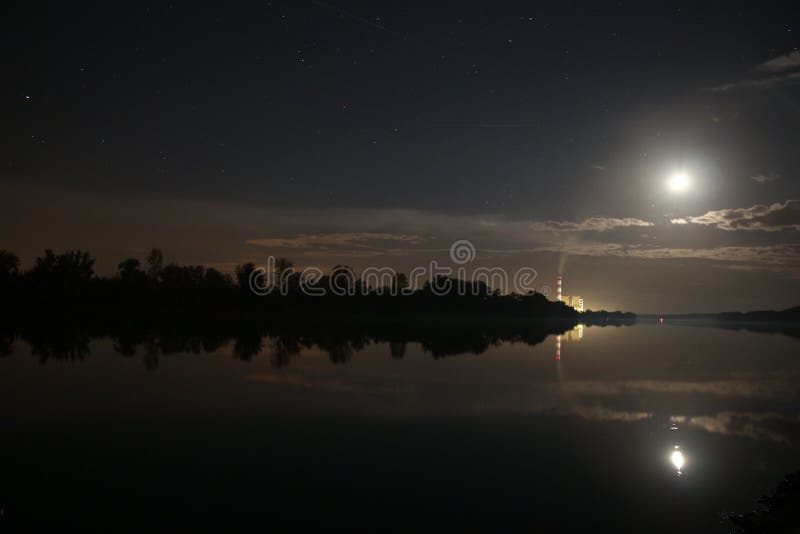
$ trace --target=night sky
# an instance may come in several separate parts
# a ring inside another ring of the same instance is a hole
[[[275,1],[254,3],[52,4],[27,3],[2,7],[3,73],[0,131],[0,248],[13,249],[28,267],[44,249],[85,248],[97,256],[97,271],[109,275],[121,259],[161,246],[168,261],[205,264],[229,271],[244,260],[263,263],[268,254],[289,256],[298,266],[389,266],[404,269],[447,258],[451,241],[468,238],[478,249],[475,265],[536,268],[543,286],[562,270],[565,294],[581,294],[589,307],[650,312],[693,312],[788,307],[800,303],[800,33],[796,3],[692,3],[654,6],[643,2],[541,4]],[[681,172],[688,183],[668,185]]]

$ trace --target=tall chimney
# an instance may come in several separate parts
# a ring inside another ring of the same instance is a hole
[[[561,275],[557,275],[556,280],[556,300],[561,302],[562,298],[562,277]]]

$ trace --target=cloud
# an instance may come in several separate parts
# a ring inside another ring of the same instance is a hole
[[[780,175],[776,174],[758,174],[750,177],[750,178],[757,183],[762,184],[774,181],[780,179]]]
[[[784,244],[757,246],[728,246],[704,248],[675,248],[638,245],[625,245],[617,243],[578,243],[567,245],[545,245],[532,250],[534,252],[556,252],[582,256],[633,258],[651,260],[671,260],[688,259],[703,260],[736,264],[744,264],[747,269],[764,269],[776,271],[800,271],[800,244]]]
[[[800,51],[794,50],[788,54],[776,57],[758,65],[755,70],[759,71],[774,72],[780,72],[800,67]]]
[[[600,233],[612,230],[633,227],[652,227],[653,223],[634,218],[591,217],[581,221],[542,221],[490,216],[471,216],[436,214],[419,211],[399,211],[384,213],[373,209],[364,217],[352,218],[341,213],[331,213],[331,217],[343,231],[321,233],[298,233],[294,235],[245,239],[246,244],[276,250],[285,249],[294,258],[311,258],[315,261],[336,261],[328,258],[347,258],[353,261],[384,256],[424,259],[426,255],[431,258],[449,251],[450,244],[455,240],[467,238],[478,246],[483,259],[489,259],[484,254],[512,254],[536,252],[543,250],[537,248],[554,240],[561,241],[563,236],[576,236],[582,233]],[[371,221],[386,229],[403,228],[402,232],[380,231],[354,231],[365,220]],[[391,218],[391,225],[387,221],[387,215]]]
[[[717,92],[723,92],[742,89],[767,89],[800,83],[800,72],[792,72],[784,75],[775,75],[767,77],[757,78],[745,79],[708,88],[706,90]]]
[[[555,221],[531,222],[531,229],[538,231],[549,231],[564,232],[587,231],[602,232],[613,229],[629,227],[646,227],[653,226],[654,223],[634,218],[619,218],[591,217],[581,222],[567,221]]]
[[[341,247],[372,248],[371,244],[378,242],[402,242],[415,245],[425,242],[426,238],[416,235],[368,232],[346,232],[338,233],[301,234],[290,238],[262,238],[246,240],[247,244],[271,248],[288,248],[295,249],[314,248],[327,249],[333,247]]]
[[[711,211],[696,217],[688,217],[670,220],[674,224],[696,224],[710,226],[729,231],[744,230],[752,231],[756,230],[773,232],[788,229],[800,230],[800,200],[788,200],[783,203],[775,203],[768,206],[764,205],[757,205],[747,208],[734,208]]]
[[[768,76],[756,77],[749,78],[712,87],[705,89],[710,91],[721,92],[744,89],[769,89],[782,86],[800,83],[800,71],[794,70],[800,67],[800,51],[795,50],[788,54],[776,57],[760,64],[755,67],[752,71],[763,73],[768,73]]]
[[[626,251],[626,256],[650,259],[697,259],[730,262],[739,262],[778,266],[796,263],[800,258],[800,245],[792,244],[783,244],[779,245],[755,246],[731,246],[693,249],[687,248],[636,248]]]

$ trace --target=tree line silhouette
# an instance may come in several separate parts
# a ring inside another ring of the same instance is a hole
[[[337,287],[344,288],[347,295],[339,296],[328,290],[323,297],[312,296],[301,290],[301,274],[292,270],[292,262],[280,257],[274,262],[272,279],[281,286],[264,297],[257,295],[250,289],[250,279],[257,266],[251,262],[237,265],[232,276],[206,266],[166,263],[161,249],[151,249],[143,265],[136,257],[120,261],[114,276],[98,276],[94,270],[95,260],[87,251],[69,250],[59,254],[47,249],[29,269],[22,270],[18,256],[8,251],[0,251],[0,294],[6,304],[4,311],[30,320],[64,312],[81,316],[94,316],[108,320],[117,317],[146,316],[152,320],[165,319],[174,320],[204,318],[240,320],[244,317],[269,317],[275,319],[320,316],[340,318],[357,314],[373,318],[389,316],[412,318],[436,316],[491,316],[557,319],[575,323],[580,315],[577,311],[559,302],[553,302],[538,292],[502,294],[482,281],[468,281],[438,276],[402,295],[387,290],[387,286],[369,287],[346,266],[338,265],[316,282],[317,287],[328,288],[335,279]],[[388,285],[407,289],[407,278],[397,273]]]

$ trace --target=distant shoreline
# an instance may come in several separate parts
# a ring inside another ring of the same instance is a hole
[[[637,317],[643,321],[658,320],[662,318],[665,320],[684,320],[707,321],[735,322],[744,323],[762,323],[766,322],[775,323],[800,323],[800,306],[798,306],[782,310],[761,310],[746,312],[693,313],[681,314],[641,314]]]

